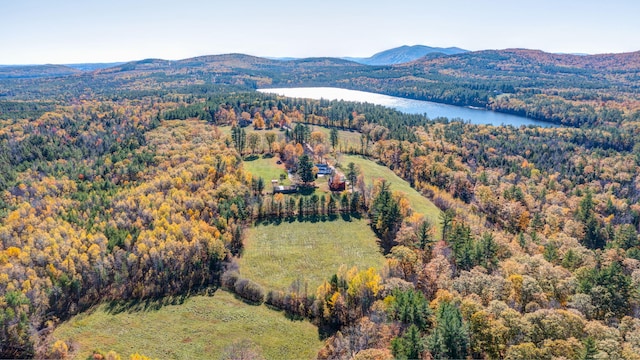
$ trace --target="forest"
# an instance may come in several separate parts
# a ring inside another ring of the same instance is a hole
[[[130,63],[88,73],[59,76],[13,76],[0,79],[0,358],[73,358],[75,343],[51,336],[67,320],[105,303],[120,306],[210,293],[223,288],[249,304],[265,304],[294,318],[314,324],[323,343],[316,356],[322,359],[458,359],[462,358],[551,359],[640,358],[640,186],[640,146],[637,54],[579,58],[524,51],[505,51],[428,58],[411,64],[375,68],[327,58],[283,63],[244,56],[205,57],[174,62],[155,60]],[[267,288],[245,274],[239,266],[250,229],[258,223],[335,221],[339,218],[365,219],[385,260],[381,268],[335,268],[317,289],[294,284],[287,290]],[[257,86],[286,84],[342,86],[455,104],[476,105],[553,121],[567,126],[550,128],[474,125],[448,119],[405,114],[380,106],[340,101],[293,99],[252,91]],[[366,178],[361,168],[349,160],[339,165],[350,185],[340,192],[321,192],[313,187],[315,159],[338,163],[346,155],[381,164],[395,173],[439,209],[436,221],[413,209],[407,195],[385,180]],[[270,193],[269,179],[253,175],[248,164],[255,157],[276,158],[310,191],[293,195]],[[93,358],[124,357],[102,348]]]

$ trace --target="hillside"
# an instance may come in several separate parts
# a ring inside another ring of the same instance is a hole
[[[432,71],[436,69],[443,73],[485,79],[496,75],[504,79],[525,77],[531,81],[538,77],[554,77],[549,79],[563,83],[568,81],[567,77],[578,76],[586,81],[592,81],[594,85],[601,81],[608,80],[622,86],[637,82],[635,75],[640,69],[640,51],[631,53],[592,55],[579,55],[546,53],[538,50],[516,49],[508,49],[504,50],[491,50],[468,53],[447,57],[428,59],[421,59],[405,67],[422,67],[426,70]]]

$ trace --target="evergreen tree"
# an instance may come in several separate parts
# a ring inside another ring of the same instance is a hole
[[[582,273],[578,276],[578,287],[577,292],[589,294],[592,299],[592,303],[595,308],[594,312],[596,318],[601,319],[616,317],[620,318],[629,312],[629,300],[632,294],[631,280],[629,276],[625,274],[623,266],[618,262],[613,262],[609,266],[602,268],[594,268]]]
[[[336,207],[336,202],[334,196],[330,194],[327,206],[327,215],[332,216],[330,215],[335,215],[337,206]]]
[[[293,140],[297,143],[304,145],[309,140],[311,132],[308,126],[299,123],[294,127],[293,132]]]
[[[421,354],[425,348],[425,343],[417,326],[412,324],[403,335],[392,340],[391,344],[393,356],[397,359],[419,359]]]
[[[463,323],[460,311],[455,305],[449,302],[444,301],[439,304],[436,315],[436,326],[433,332],[428,339],[428,346],[434,358],[439,359],[465,359],[468,353],[469,339],[469,333],[467,325]]]
[[[351,194],[350,208],[350,212],[353,214],[358,214],[360,209],[360,201],[361,197],[359,192],[356,191]]]
[[[602,249],[605,244],[604,238],[602,236],[599,231],[600,227],[601,227],[595,215],[594,210],[595,206],[593,200],[591,191],[587,191],[580,203],[577,215],[577,219],[583,223],[585,232],[584,238],[582,240],[583,244],[590,249]]]
[[[383,181],[379,192],[373,203],[370,213],[372,228],[378,235],[381,240],[381,245],[385,252],[386,253],[390,251],[396,234],[402,220],[399,205],[397,201],[393,197],[390,190],[390,185],[385,181]]]
[[[315,177],[313,170],[313,164],[311,160],[307,154],[303,154],[299,159],[299,161],[297,173],[300,177],[301,181],[307,186],[314,181]]]
[[[442,212],[441,212],[439,216],[441,221],[442,227],[442,239],[446,241],[447,239],[447,233],[451,226],[455,215],[454,211],[452,209],[448,209]]]
[[[533,217],[530,223],[531,228],[532,230],[537,232],[543,229],[543,223],[542,218],[539,212],[537,212],[533,214]]]
[[[476,263],[476,258],[477,256],[472,239],[470,227],[462,223],[458,224],[455,224],[448,235],[448,241],[454,253],[455,264],[461,269],[466,270],[470,270]]]
[[[596,356],[598,352],[597,348],[596,343],[593,337],[589,336],[583,340],[584,350],[582,358],[584,360],[596,360],[595,356]]]
[[[242,155],[244,149],[246,145],[246,135],[245,130],[238,126],[234,126],[231,131],[232,135],[232,139],[234,143],[234,146],[238,152]]]
[[[350,181],[351,187],[352,192],[353,192],[354,186],[357,180],[357,178],[359,174],[359,170],[353,162],[350,162],[347,167],[347,173],[346,175],[348,180]]]
[[[418,244],[421,250],[428,250],[435,241],[431,234],[431,230],[432,226],[428,220],[423,220],[420,224],[417,229],[416,233],[418,240]]]
[[[334,128],[332,128],[330,132],[330,139],[331,145],[334,151],[335,151],[336,147],[338,146],[339,138],[338,130]]]
[[[492,233],[486,232],[477,243],[476,248],[476,263],[477,263],[483,266],[488,270],[492,270],[496,268],[498,263],[497,252],[498,254],[498,245],[493,237]]]
[[[401,322],[408,325],[414,324],[422,331],[426,330],[430,324],[429,319],[432,313],[429,307],[429,303],[423,293],[414,289],[403,290],[395,289],[391,298],[392,300],[389,306],[388,310],[390,318]]]

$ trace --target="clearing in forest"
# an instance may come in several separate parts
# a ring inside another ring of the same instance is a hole
[[[250,343],[267,359],[314,359],[322,346],[316,327],[307,321],[293,321],[287,318],[283,312],[271,310],[266,305],[255,306],[246,304],[226,291],[219,290],[212,296],[196,296],[188,298],[182,304],[163,306],[156,310],[142,309],[138,311],[129,310],[110,312],[107,305],[102,305],[93,311],[83,313],[60,325],[53,333],[53,339],[69,340],[77,350],[72,357],[79,359],[87,359],[95,348],[105,352],[113,349],[124,359],[137,352],[151,358],[166,359],[217,359],[234,343],[241,347]]]
[[[303,287],[306,282],[309,293],[314,293],[320,284],[338,271],[341,265],[345,265],[349,268],[355,266],[359,269],[374,268],[380,269],[384,263],[384,258],[377,243],[377,238],[369,226],[367,220],[351,218],[347,222],[339,216],[337,220],[310,222],[288,222],[284,221],[279,224],[258,225],[249,229],[245,241],[245,248],[239,260],[241,276],[252,280],[264,286],[266,290],[287,290],[297,279]]]
[[[270,192],[272,189],[271,180],[278,180],[278,185],[290,185],[291,183],[287,175],[287,171],[283,163],[279,164],[279,156],[259,156],[261,157],[255,156],[252,158],[243,160],[244,169],[251,173],[253,177],[259,178],[261,177],[264,181],[265,187],[265,191]],[[281,175],[285,176],[283,181]]]

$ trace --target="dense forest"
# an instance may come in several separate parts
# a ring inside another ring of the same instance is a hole
[[[0,358],[67,357],[71,345],[48,337],[57,324],[102,302],[129,302],[185,296],[223,287],[252,303],[265,303],[292,316],[315,323],[325,341],[318,358],[471,358],[546,359],[639,358],[640,348],[640,213],[637,54],[580,58],[523,51],[509,51],[436,57],[391,67],[371,67],[329,59],[280,62],[237,55],[179,61],[147,60],[88,73],[37,77],[13,75],[0,79]],[[267,290],[236,271],[247,228],[257,221],[331,219],[343,215],[367,219],[387,260],[384,269],[339,269],[317,289]],[[344,164],[352,187],[327,195],[292,196],[265,192],[265,179],[253,177],[244,167],[244,160],[260,152],[275,156],[308,184],[313,182],[311,157],[358,155],[387,166],[442,210],[437,224],[414,211],[401,193],[382,180],[368,186],[356,166]],[[281,85],[335,85],[526,114],[572,126],[547,128],[475,125],[402,113],[378,106],[337,101],[291,99],[252,91],[256,86]],[[355,134],[359,142],[346,145],[344,133]],[[330,128],[329,137],[310,128]],[[262,137],[249,129],[267,129]]]

